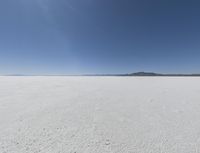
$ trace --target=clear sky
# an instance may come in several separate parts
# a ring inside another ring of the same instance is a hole
[[[200,73],[200,0],[0,0],[0,74],[60,74],[117,73],[128,73],[140,71],[151,71],[165,73]]]

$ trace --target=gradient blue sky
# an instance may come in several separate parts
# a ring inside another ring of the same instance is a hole
[[[96,73],[128,73],[140,71],[151,71],[165,73],[200,73],[200,0],[0,0],[0,74],[73,74]]]

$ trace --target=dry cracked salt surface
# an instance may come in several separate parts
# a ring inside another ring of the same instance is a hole
[[[0,153],[200,153],[200,78],[196,77],[27,77],[16,77],[0,77]]]

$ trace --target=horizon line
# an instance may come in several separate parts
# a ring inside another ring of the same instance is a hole
[[[141,71],[141,72],[125,73],[101,73],[91,74],[93,73],[89,74],[0,74],[0,76],[200,76],[200,73],[165,73],[149,72]]]

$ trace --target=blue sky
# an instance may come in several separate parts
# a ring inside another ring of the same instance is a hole
[[[200,73],[200,1],[196,0],[0,0],[0,74],[77,74],[100,73],[128,73],[140,71],[151,71],[163,73]]]

